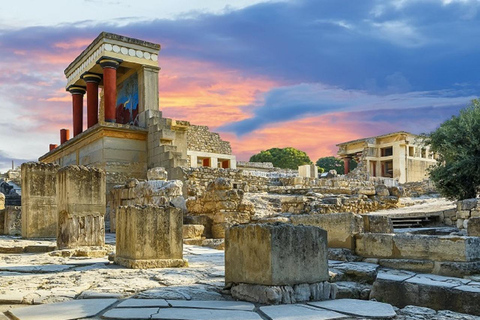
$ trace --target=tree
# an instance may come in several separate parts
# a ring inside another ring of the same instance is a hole
[[[298,166],[307,164],[311,164],[312,162],[306,153],[291,147],[284,148],[272,148],[261,152],[252,156],[249,161],[252,162],[271,162],[274,166],[279,168],[298,169]]]
[[[317,166],[324,169],[325,172],[332,170],[336,170],[338,174],[344,174],[344,162],[343,160],[333,156],[329,156],[327,157],[323,157],[318,159],[316,163]],[[356,164],[355,160],[351,159],[349,162],[350,171],[357,167],[357,162]]]
[[[452,200],[459,200],[471,198],[475,198],[479,190],[480,180],[480,100],[476,99],[466,108],[461,110],[459,116],[452,116],[452,118],[444,122],[434,131],[427,138],[427,142],[430,146],[431,151],[437,154],[437,164],[429,169],[430,177],[440,194]]]

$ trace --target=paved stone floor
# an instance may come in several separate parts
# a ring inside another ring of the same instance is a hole
[[[149,269],[128,269],[113,264],[106,258],[73,258],[54,252],[41,252],[50,250],[55,241],[28,241],[12,237],[0,237],[0,249],[13,248],[43,247],[32,252],[16,249],[18,253],[0,253],[0,319],[49,319],[196,319],[270,319],[275,320],[312,319],[409,319],[480,319],[474,316],[411,306],[399,309],[388,304],[356,299],[341,299],[353,296],[366,299],[371,289],[371,284],[378,275],[387,280],[397,279],[398,275],[379,270],[379,266],[373,263],[329,261],[332,276],[339,286],[341,295],[338,300],[291,305],[265,306],[232,300],[224,289],[224,251],[195,246],[184,245],[184,257],[189,260],[189,268]],[[471,291],[477,288],[468,286],[473,280],[463,280],[458,285]],[[451,286],[452,279],[429,277],[429,281],[442,281]],[[114,235],[108,234],[106,239],[112,250],[115,240]],[[417,275],[408,273],[413,280]]]

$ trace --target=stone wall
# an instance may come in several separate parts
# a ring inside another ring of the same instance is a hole
[[[438,193],[432,181],[428,180],[424,180],[422,181],[413,182],[409,182],[402,184],[401,185],[401,186],[404,190],[405,196],[412,197],[418,197],[423,195],[436,194]]]
[[[59,166],[55,164],[51,164],[32,162],[22,164],[21,168],[22,172],[22,196],[21,200],[22,206],[22,237],[29,238],[56,237],[57,233],[57,219],[58,215],[57,211],[56,192],[56,176]]]
[[[480,217],[480,211],[479,200],[475,198],[471,199],[462,200],[457,202],[457,209],[454,216],[446,217],[444,219],[445,224],[450,225],[456,225],[457,228],[462,229],[467,229],[468,223],[471,218],[476,218]]]
[[[203,196],[209,183],[213,181],[217,178],[223,178],[232,180],[232,188],[244,191],[245,192],[265,192],[269,183],[269,178],[258,176],[251,172],[238,169],[230,169],[199,167],[197,168],[176,168],[169,174],[176,179],[181,180],[184,184],[184,196],[189,197],[193,196],[198,197]]]
[[[230,143],[221,139],[218,133],[210,132],[208,126],[204,126],[190,125],[187,130],[187,149],[193,151],[205,152],[212,153],[230,155],[232,154]]]
[[[244,191],[241,189],[234,189],[232,180],[223,178],[218,178],[209,183],[203,195],[198,197],[190,197],[187,201],[187,209],[189,216],[195,216],[191,218],[191,222],[204,224],[205,230],[206,237],[220,238],[224,238],[226,229],[234,224],[242,224],[249,223],[254,212],[254,207],[252,203],[244,199]]]

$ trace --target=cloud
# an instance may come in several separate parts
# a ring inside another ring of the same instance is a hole
[[[47,151],[48,144],[58,142],[58,129],[71,126],[71,106],[69,94],[64,91],[65,79],[62,70],[103,30],[162,44],[160,63],[160,107],[165,116],[187,120],[215,128],[232,141],[232,146],[242,154],[249,150],[282,142],[282,132],[288,132],[291,143],[299,136],[290,125],[294,123],[308,129],[300,135],[303,142],[315,143],[307,134],[328,136],[330,146],[336,141],[353,139],[359,134],[376,134],[384,129],[411,129],[434,126],[479,94],[480,48],[472,39],[480,38],[479,1],[346,1],[322,1],[301,0],[285,2],[266,2],[236,10],[225,10],[214,14],[197,12],[171,19],[140,20],[129,17],[110,21],[90,20],[73,24],[0,30],[0,93],[2,97],[3,132],[9,138],[0,144],[0,150],[8,150],[17,158],[37,157]],[[417,118],[397,122],[389,110],[402,119],[406,109]],[[354,116],[361,120],[353,123],[342,116]],[[320,125],[328,130],[313,129]],[[339,130],[335,126],[348,126]]]
[[[274,123],[339,112],[368,111],[381,112],[381,110],[422,108],[453,107],[465,106],[476,96],[456,96],[454,91],[413,92],[385,95],[376,95],[360,90],[346,90],[320,84],[300,84],[292,86],[278,87],[271,90],[265,94],[252,106],[253,116],[249,118],[235,122],[226,124],[218,129],[225,131],[232,131],[239,135],[243,135]],[[397,76],[400,83],[402,83],[402,78]],[[420,118],[425,120],[425,116]]]

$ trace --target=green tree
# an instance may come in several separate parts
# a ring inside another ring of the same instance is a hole
[[[480,182],[480,100],[474,99],[469,106],[461,110],[459,115],[455,116],[441,124],[438,128],[427,137],[427,144],[429,144],[432,151],[437,154],[437,164],[429,169],[429,173],[431,179],[440,193],[447,198],[457,200],[472,198],[476,197],[479,190]]]
[[[298,169],[298,166],[307,164],[311,164],[312,162],[306,153],[291,147],[284,148],[273,148],[266,150],[254,155],[250,157],[250,162],[271,162],[274,166],[279,168]]]
[[[344,161],[341,159],[333,156],[329,156],[327,157],[323,157],[318,159],[316,163],[317,166],[324,169],[325,173],[331,170],[336,170],[338,174],[344,174]],[[355,160],[351,159],[349,162],[349,166],[350,170],[352,170],[357,167],[357,162],[356,164]]]

